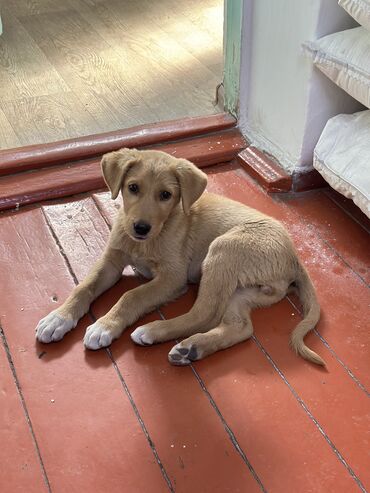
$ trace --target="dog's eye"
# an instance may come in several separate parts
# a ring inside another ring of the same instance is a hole
[[[160,191],[160,200],[162,201],[166,201],[170,199],[172,195],[170,192],[166,191],[162,191],[161,193]]]
[[[133,194],[137,194],[139,191],[139,186],[137,184],[133,183],[129,185],[128,186],[129,191]]]

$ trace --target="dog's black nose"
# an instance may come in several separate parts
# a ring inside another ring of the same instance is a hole
[[[144,236],[148,234],[151,229],[151,225],[142,221],[141,221],[134,223],[134,229],[137,234],[141,236]]]

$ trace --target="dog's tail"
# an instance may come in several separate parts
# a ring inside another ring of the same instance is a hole
[[[297,276],[295,282],[298,290],[298,294],[302,303],[303,309],[303,319],[297,326],[292,333],[291,338],[291,345],[294,350],[305,359],[319,365],[325,366],[325,361],[317,354],[306,346],[304,342],[304,338],[309,331],[313,330],[320,317],[320,307],[316,295],[314,287],[306,270],[301,263],[298,263]]]

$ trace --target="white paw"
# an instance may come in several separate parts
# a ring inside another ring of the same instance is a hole
[[[67,319],[58,314],[55,310],[42,319],[41,319],[36,328],[36,338],[41,342],[46,343],[55,342],[61,340],[67,332],[68,332],[72,329],[77,325],[77,321],[71,319]]]
[[[97,350],[108,346],[112,343],[113,339],[112,333],[97,321],[93,324],[87,328],[86,333],[84,337],[84,343],[85,347],[91,350]]]
[[[150,331],[149,327],[144,325],[137,328],[131,333],[131,339],[137,344],[143,346],[151,345],[154,343],[154,339]]]

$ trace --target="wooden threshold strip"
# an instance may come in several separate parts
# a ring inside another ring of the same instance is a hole
[[[238,155],[238,162],[259,184],[269,192],[285,192],[290,190],[292,185],[292,179],[282,168],[263,152],[253,146],[249,146]]]
[[[103,155],[105,153],[125,147],[144,147],[210,133],[217,132],[236,126],[236,120],[232,116],[226,113],[221,114],[175,120],[144,125],[116,131],[60,141],[46,144],[34,145],[0,151],[0,176],[41,168]]]
[[[287,174],[285,170],[272,158],[262,151],[253,146],[249,146],[240,153],[237,158],[240,165],[269,193],[278,192],[290,192],[288,191],[299,192],[328,186],[324,179],[315,169],[296,171],[291,175]]]
[[[10,209],[46,200],[69,196],[80,193],[101,189],[105,186],[100,167],[100,155],[99,158],[92,158],[76,162],[71,162],[55,166],[50,166],[21,173],[0,177],[0,210]],[[191,138],[181,141],[152,146],[150,148],[157,149],[168,153],[176,157],[188,159],[200,167],[204,167],[232,160],[247,144],[237,128],[231,129]]]

